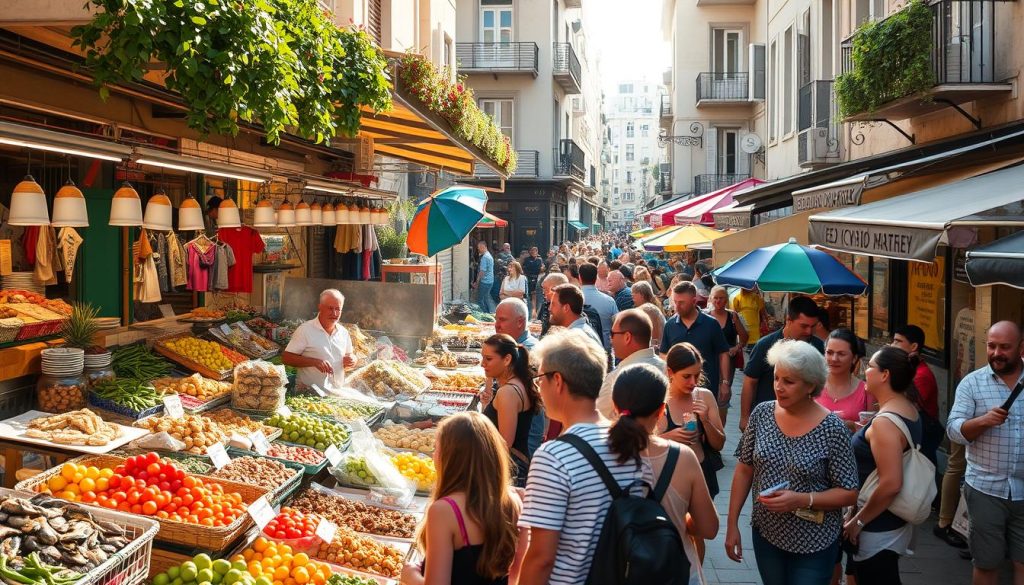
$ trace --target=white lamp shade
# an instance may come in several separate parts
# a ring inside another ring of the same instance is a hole
[[[49,225],[50,222],[45,194],[41,186],[30,176],[26,176],[24,180],[16,185],[12,193],[11,207],[8,223],[17,226]]]
[[[81,191],[70,180],[55,195],[53,211],[53,219],[51,223],[54,227],[85,227],[89,225],[86,201]]]
[[[224,199],[218,207],[217,223],[219,228],[237,228],[241,227],[240,214],[236,204],[232,199]]]
[[[277,211],[277,223],[278,227],[292,227],[296,225],[296,221],[295,212],[290,203],[284,201]]]
[[[204,230],[205,226],[201,207],[198,201],[191,197],[184,200],[179,209],[179,216],[178,229],[182,231],[193,231]]]
[[[311,211],[309,205],[302,201],[300,201],[295,208],[295,224],[298,226],[308,226],[313,224]]]
[[[138,193],[130,184],[126,182],[114,194],[111,205],[110,219],[108,224],[112,226],[122,226],[127,227],[143,225],[144,220],[141,200]]]
[[[336,224],[341,225],[347,225],[350,221],[350,212],[349,208],[346,204],[342,203],[336,207],[335,214],[335,218]]]
[[[257,203],[254,213],[254,219],[253,226],[257,228],[269,228],[276,227],[276,222],[275,211],[271,202],[265,199]]]
[[[363,206],[365,207],[360,207],[360,218],[358,223],[361,225],[369,224],[371,221],[371,211],[369,207]]]
[[[379,225],[386,225],[390,218],[389,214],[387,210],[382,208],[378,210],[378,220]]]
[[[323,205],[322,210],[322,224],[325,226],[332,226],[336,225],[336,214],[335,209],[333,205],[329,203]]]
[[[171,202],[167,196],[161,193],[151,197],[147,203],[145,211],[143,227],[150,230],[167,231],[172,230],[173,212],[173,208]]]
[[[313,225],[322,225],[323,222],[322,217],[322,206],[318,203],[314,202],[310,207],[311,220]]]

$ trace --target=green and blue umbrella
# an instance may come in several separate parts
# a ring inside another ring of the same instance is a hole
[[[758,288],[766,292],[791,292],[813,294],[820,292],[829,295],[859,295],[864,293],[869,285],[834,257],[823,251],[798,244],[794,238],[790,238],[789,242],[753,250],[731,264],[715,271],[714,278],[718,284],[736,286],[746,289]]]
[[[458,186],[452,186],[433,194],[419,203],[417,211],[412,221],[407,238],[407,246],[411,252],[427,256],[432,256],[461,242],[484,216],[487,202],[487,194],[482,189]]]

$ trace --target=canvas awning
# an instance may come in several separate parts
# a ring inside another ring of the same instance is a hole
[[[856,207],[839,209],[813,215],[809,219],[809,237],[812,244],[843,252],[926,262],[934,261],[938,245],[948,243],[948,232],[951,227],[1004,226],[1024,226],[1024,166],[1019,164],[981,175]]]
[[[712,213],[716,210],[725,208],[735,203],[733,196],[763,183],[764,181],[754,178],[750,178],[719,190],[715,191],[704,197],[702,201],[694,205],[686,207],[674,215],[674,223],[678,225],[694,224],[714,225],[714,218]]]
[[[569,220],[568,223],[574,228],[581,231],[585,231],[591,229],[587,225],[581,222],[574,220]]]
[[[966,254],[966,270],[968,279],[973,286],[983,286],[1001,284],[1018,288],[1024,289],[1024,230],[972,250],[968,250]]]

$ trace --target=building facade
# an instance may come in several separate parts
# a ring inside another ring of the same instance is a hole
[[[607,134],[610,163],[610,176],[606,177],[611,188],[611,224],[616,228],[630,228],[647,204],[657,197],[663,154],[663,149],[658,143],[659,111],[663,90],[655,80],[622,80],[606,103]]]

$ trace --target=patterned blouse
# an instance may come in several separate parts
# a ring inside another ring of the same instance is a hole
[[[753,501],[752,524],[765,539],[784,551],[801,554],[820,552],[835,543],[841,533],[842,519],[840,510],[826,511],[821,524],[799,518],[793,513],[778,514],[768,511],[757,500],[757,495],[762,491],[786,481],[791,482],[788,489],[798,492],[822,492],[837,486],[854,491],[858,486],[857,468],[847,429],[838,417],[830,412],[820,424],[800,437],[789,437],[781,431],[774,416],[775,400],[758,404],[752,411],[747,429],[741,439],[739,460],[754,469],[751,497]]]

